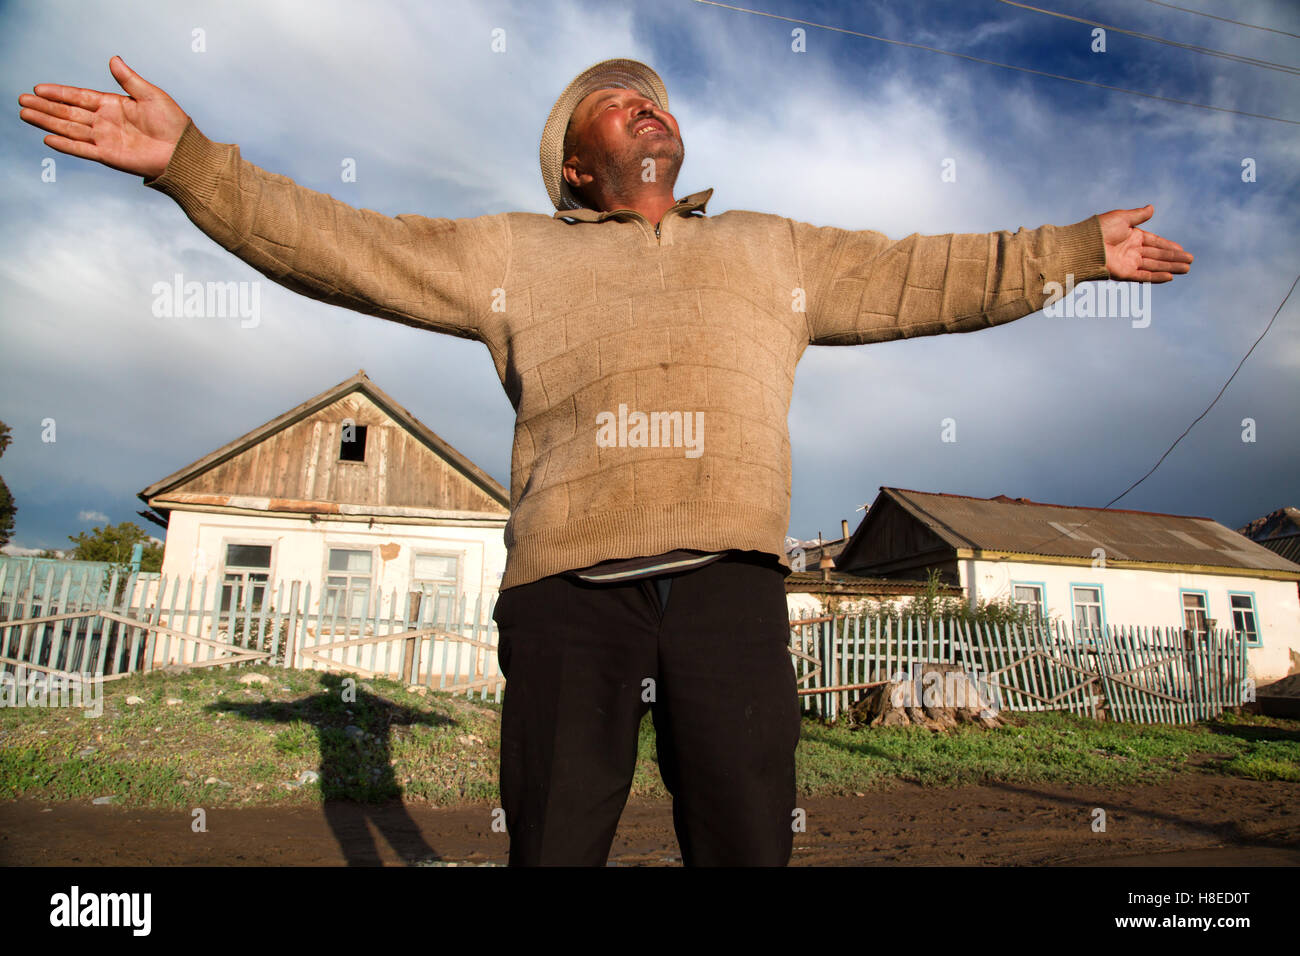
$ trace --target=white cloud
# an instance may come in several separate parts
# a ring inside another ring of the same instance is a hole
[[[1182,241],[1198,257],[1193,276],[1156,289],[1153,327],[1027,319],[998,330],[852,349],[809,349],[800,367],[790,419],[796,468],[793,534],[804,536],[883,484],[1049,499],[1086,481],[1106,490],[1142,470],[1209,400],[1271,314],[1292,276],[1300,146],[1286,127],[1111,93],[812,30],[808,55],[789,53],[788,25],[695,4],[481,3],[314,4],[308,17],[292,4],[243,1],[219,5],[171,3],[140,9],[61,2],[10,6],[0,20],[0,70],[14,90],[47,81],[116,89],[105,64],[114,52],[173,95],[212,139],[239,143],[245,158],[360,207],[452,217],[510,210],[550,213],[537,164],[537,141],[553,99],[576,72],[606,55],[644,58],[663,73],[688,151],[677,194],[715,186],[710,213],[743,207],[892,236],[1065,224],[1114,207],[1155,202],[1154,230]],[[11,161],[1,166],[0,292],[7,366],[0,402],[17,435],[48,415],[59,422],[57,447],[17,441],[2,461],[11,489],[58,486],[139,507],[134,493],[362,368],[437,432],[503,482],[508,480],[512,414],[483,346],[329,308],[273,285],[198,232],[171,201],[126,177],[44,148],[39,130],[14,122],[0,131]],[[201,279],[262,281],[262,324],[252,330],[233,320],[156,320],[149,311],[151,285],[178,272]],[[1207,65],[1202,90],[1157,52],[1126,85],[1263,112],[1286,80]],[[985,12],[971,30],[920,25],[903,10],[880,4],[864,11],[881,33],[952,48],[963,36],[983,54],[1042,32],[1026,13]],[[1294,404],[1300,338],[1284,314],[1228,392],[1265,410]],[[1199,489],[1201,514],[1242,493],[1234,459],[1195,444],[1224,474]],[[963,408],[958,448],[936,449],[929,434],[952,405]],[[1182,36],[1223,46],[1222,29],[1184,15]],[[1232,48],[1277,60],[1268,42],[1237,31]],[[39,159],[58,155],[59,183],[40,182]],[[1260,183],[1239,182],[1242,155],[1258,159]],[[189,52],[189,30],[207,29],[208,53]],[[342,157],[358,160],[358,183],[339,181]],[[1153,508],[1179,481],[1150,480]],[[490,30],[507,30],[507,53],[491,53]],[[956,159],[958,182],[941,183],[939,162]],[[1293,433],[1278,450],[1282,462],[1300,459]]]

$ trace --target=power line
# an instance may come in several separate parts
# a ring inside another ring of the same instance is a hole
[[[1146,0],[1148,2],[1172,9],[1206,17],[1231,24],[1258,30],[1276,33],[1283,35],[1300,39],[1300,34],[1293,33],[1268,27],[1251,24],[1179,6],[1159,0]]]
[[[1238,364],[1216,396],[1202,413],[1196,418],[1161,456],[1148,472],[1105,505],[1098,512],[1107,510],[1152,475],[1180,442],[1189,434],[1193,427],[1203,419],[1217,403],[1248,358],[1271,328],[1300,281],[1300,275],[1297,275],[1288,292],[1264,329]],[[1065,532],[1035,543],[1032,548],[1040,548],[1064,536]],[[1092,518],[1070,529],[1070,533],[1075,532],[1091,523],[1099,515],[1095,514]]]
[[[896,40],[818,23],[739,7],[711,0],[694,0],[737,12],[742,12],[896,45],[919,49],[1004,68],[1159,100],[1211,110],[1300,125],[1300,121],[1260,114],[1256,114],[1145,93],[994,61],[910,42]],[[1209,412],[1219,400],[1251,354],[1273,325],[1300,280],[1298,274],[1288,292],[1264,329],[1210,404],[1173,443],[1148,472],[1099,510],[1107,510],[1152,475],[1173,450]],[[1042,541],[1038,546],[1049,543],[1062,535]],[[1086,526],[1092,519],[1076,527]]]
[[[970,55],[941,49],[907,41],[902,41],[790,17],[740,7],[711,0],[693,0],[697,2],[734,11],[756,15],[895,45],[918,49],[998,67],[1141,97],[1214,111],[1274,121],[1292,125],[1300,125],[1300,121],[1263,114],[1254,113],[1157,95],[1015,65],[1002,63]]]
[[[1076,16],[1041,8],[1013,0],[996,0],[1001,3],[1018,8],[1082,24],[1100,28],[1109,31],[1171,46],[1194,52],[1295,75],[1300,75],[1300,67],[1268,61],[1172,40],[1123,28]]]
[[[1108,508],[1125,496],[1149,477],[1181,441],[1209,412],[1222,396],[1249,356],[1271,328],[1275,320],[1290,297],[1300,279],[1298,274],[1288,292],[1264,329],[1238,364],[1216,396],[1207,407],[1174,442],[1147,473],[1123,492],[1106,504],[1103,508]]]

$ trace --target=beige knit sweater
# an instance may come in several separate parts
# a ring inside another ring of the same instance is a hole
[[[877,232],[813,226],[784,217],[739,210],[704,216],[711,189],[686,197],[665,215],[659,229],[635,211],[568,210],[554,215],[507,213],[464,219],[388,216],[349,205],[244,161],[236,145],[210,142],[191,122],[163,174],[144,183],[172,197],[203,232],[265,276],[303,295],[359,312],[485,343],[516,413],[503,589],[608,559],[658,554],[677,548],[758,550],[784,557],[792,485],[787,419],[796,365],[808,345],[850,345],[985,328],[1024,317],[1045,305],[1044,283],[1108,278],[1098,219],[1015,232],[889,238]]]

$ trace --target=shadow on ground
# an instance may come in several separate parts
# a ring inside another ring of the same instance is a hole
[[[318,770],[325,818],[350,866],[382,866],[376,836],[386,841],[405,863],[436,861],[442,858],[424,839],[403,802],[403,791],[392,770],[392,727],[422,724],[430,726],[455,725],[455,721],[445,716],[414,710],[381,697],[338,674],[321,674],[321,692],[295,701],[220,701],[206,709],[234,714],[246,720],[290,725],[299,720],[316,728],[322,762]]]

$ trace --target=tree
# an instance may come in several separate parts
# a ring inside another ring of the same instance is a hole
[[[67,556],[74,560],[104,561],[125,569],[129,563],[133,547],[137,543],[144,543],[140,571],[156,572],[162,569],[163,548],[150,543],[150,537],[145,530],[132,522],[123,522],[115,526],[107,525],[93,529],[90,533],[82,532],[68,538],[75,547]]]
[[[13,498],[2,477],[0,477],[0,547],[7,545],[11,539],[17,508]],[[0,457],[12,441],[11,430],[7,424],[0,422]]]

